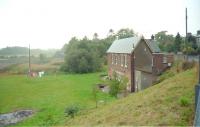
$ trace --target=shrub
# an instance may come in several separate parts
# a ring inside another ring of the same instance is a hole
[[[117,97],[117,94],[121,92],[126,92],[126,88],[128,80],[126,77],[121,77],[121,78],[116,75],[118,74],[114,73],[113,75],[113,79],[111,80],[110,87],[110,92],[109,90],[110,95]]]
[[[74,117],[78,112],[80,110],[79,106],[75,105],[72,105],[68,106],[65,110],[65,112],[66,116],[70,116],[71,118],[75,118]]]
[[[187,70],[193,68],[195,66],[195,62],[193,60],[192,62],[188,61],[184,61],[182,64],[182,68],[183,70]]]
[[[42,122],[40,126],[51,126],[56,124],[57,123],[55,119],[52,114],[47,114],[45,117],[45,118]]]
[[[184,97],[183,96],[180,100],[180,105],[183,106],[188,106],[190,103],[188,98]]]
[[[110,89],[109,94],[110,92],[110,95],[117,97],[117,93],[118,95],[120,88],[119,90],[120,86],[119,88],[120,82],[118,80],[114,79],[112,81],[111,79]]]

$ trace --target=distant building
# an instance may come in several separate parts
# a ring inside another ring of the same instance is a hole
[[[197,31],[196,40],[197,46],[200,47],[200,30]]]
[[[127,90],[131,92],[135,92],[146,88],[152,85],[156,80],[158,75],[162,72],[169,66],[171,66],[171,65],[173,61],[173,55],[166,54],[161,52],[158,46],[156,41],[152,38],[153,39],[145,39],[142,37],[132,37],[128,38],[118,40],[115,40],[110,47],[107,52],[108,64],[108,74],[110,78],[112,78],[114,73],[116,73],[119,78],[123,76],[127,77],[129,81],[127,85]]]

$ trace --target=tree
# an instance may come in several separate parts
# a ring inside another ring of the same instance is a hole
[[[108,36],[109,38],[109,36],[113,36],[114,34],[114,30],[113,29],[109,29]]]
[[[180,52],[181,50],[181,46],[183,43],[182,39],[179,33],[180,32],[178,32],[175,38],[174,45],[174,52]]]
[[[161,50],[161,51],[172,52],[174,51],[174,39],[173,35],[169,35],[168,36],[167,31],[161,31],[156,34],[155,35],[155,39],[158,43],[159,47]]]
[[[196,39],[193,35],[189,35],[187,38],[188,43],[190,43],[193,49],[196,50],[197,50],[198,46],[197,45]]]
[[[111,79],[110,88],[110,92],[109,90],[110,95],[115,96],[113,97],[117,97],[118,94],[121,93],[125,92],[126,95],[127,90],[126,92],[126,88],[128,80],[127,78],[122,76],[121,78],[118,77],[116,73],[117,72],[114,72],[113,77],[112,81]]]
[[[126,29],[121,29],[117,32],[116,36],[118,36],[118,39],[128,38],[129,37],[133,37],[135,34],[133,30],[128,28],[124,28]]]
[[[63,67],[63,71],[64,70],[68,72],[75,73],[84,73],[93,72],[99,70],[101,67],[101,62],[100,57],[98,53],[97,47],[98,43],[94,43],[86,37],[85,37],[81,40],[77,40],[76,38],[72,38],[67,46],[65,50],[65,63]]]
[[[45,54],[41,53],[40,52],[39,58],[41,63],[43,63],[47,62],[47,56]]]
[[[93,40],[97,40],[98,38],[98,34],[96,33],[94,33],[93,38]]]

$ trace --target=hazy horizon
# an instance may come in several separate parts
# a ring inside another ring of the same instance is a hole
[[[0,18],[1,16],[0,25],[0,49],[9,46],[19,46],[26,47],[30,44],[33,49],[59,49],[74,36],[81,38],[85,36],[91,38],[95,32],[99,34],[99,38],[105,38],[110,28],[115,32],[122,28],[131,28],[136,32],[143,35],[148,39],[153,34],[155,34],[160,31],[166,30],[170,34],[174,35],[178,32],[183,36],[185,36],[185,8],[188,7],[188,31],[196,35],[196,31],[200,29],[200,15],[198,14],[199,10],[200,0],[162,0],[164,1],[154,0],[149,1],[145,0],[86,0],[83,1],[79,0],[71,0],[67,1],[63,0],[0,0]]]

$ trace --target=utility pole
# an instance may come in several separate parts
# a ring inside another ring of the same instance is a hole
[[[186,41],[187,39],[187,18],[188,20],[187,13],[187,8],[186,8],[185,12],[186,18],[185,16],[186,20]]]

